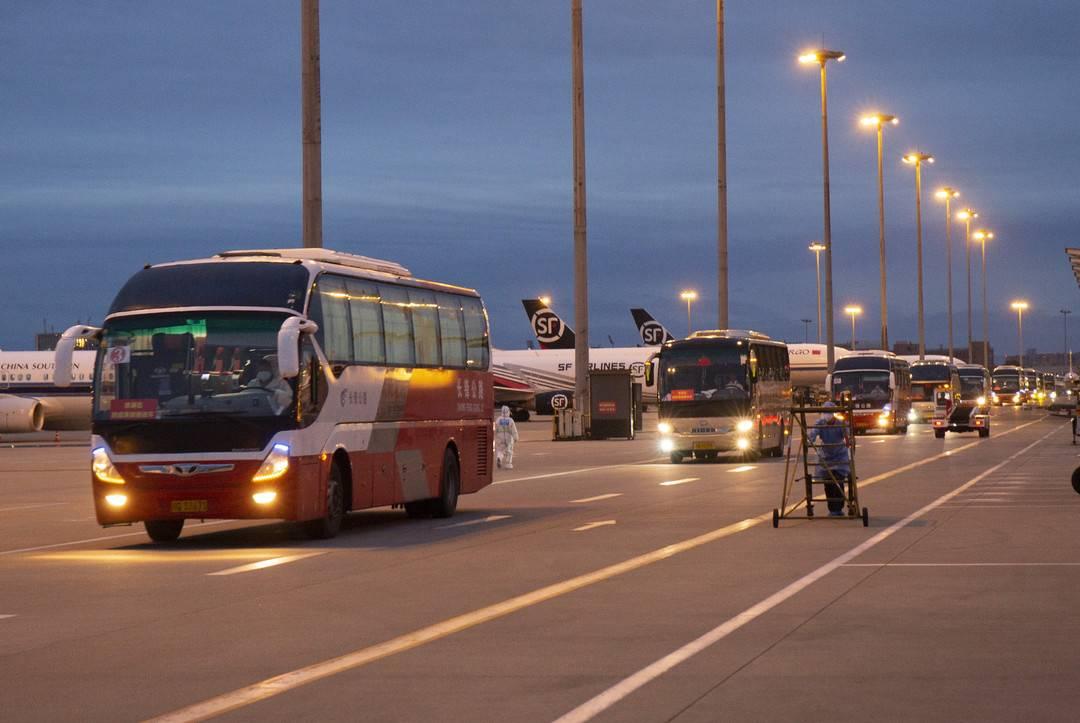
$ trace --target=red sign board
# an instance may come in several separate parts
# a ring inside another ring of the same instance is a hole
[[[616,402],[604,400],[598,402],[597,408],[598,414],[613,415],[616,413]]]
[[[110,404],[110,416],[112,420],[132,420],[155,419],[158,406],[157,399],[132,399],[130,400],[113,400]]]
[[[695,397],[694,390],[690,389],[684,389],[680,390],[672,390],[669,398],[673,401],[693,401]]]

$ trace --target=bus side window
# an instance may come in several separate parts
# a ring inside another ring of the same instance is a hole
[[[416,364],[422,366],[436,367],[442,365],[441,344],[440,346],[438,311],[433,292],[416,289],[409,289],[408,293],[412,316]]]
[[[467,368],[486,370],[489,364],[488,331],[486,315],[481,300],[474,297],[462,297],[462,304],[465,326],[467,345]]]
[[[438,307],[443,366],[453,368],[464,368],[466,360],[466,339],[460,297],[450,294],[440,293],[436,295]]]
[[[351,323],[353,360],[358,363],[373,364],[385,364],[384,336],[379,292],[374,284],[350,278],[347,283]]]
[[[379,284],[380,292],[387,365],[410,366],[414,364],[414,349],[412,323],[407,289],[395,286]]]
[[[352,360],[352,335],[350,323],[349,297],[344,278],[324,274],[319,277],[314,290],[309,315],[319,326],[317,337],[329,362],[333,364],[349,364]]]

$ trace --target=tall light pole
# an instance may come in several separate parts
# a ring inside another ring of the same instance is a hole
[[[917,247],[917,274],[918,314],[919,360],[925,359],[925,331],[924,308],[923,275],[922,235],[921,220],[921,167],[924,162],[932,164],[934,160],[932,156],[919,152],[912,152],[903,156],[902,161],[915,167],[916,195]]]
[[[944,201],[946,212],[946,266],[947,276],[948,354],[951,359],[954,355],[953,317],[953,305],[952,284],[953,278],[951,268],[951,212],[950,208],[951,200],[960,196],[959,192],[947,186],[938,190],[935,194],[936,198]],[[969,356],[968,363],[972,361]]]
[[[834,330],[831,225],[828,136],[827,93],[827,64],[831,59],[841,63],[846,57],[843,52],[836,50],[819,49],[807,52],[799,56],[799,62],[805,64],[818,64],[820,69],[820,80],[823,175],[823,242],[825,246],[825,310],[827,357],[828,371],[832,371],[835,359],[835,345]]]
[[[729,329],[728,246],[727,192],[726,152],[726,115],[725,92],[724,43],[724,0],[716,0],[717,40],[716,70],[717,78],[717,180],[718,228],[718,320],[720,329]]]
[[[1063,348],[1066,361],[1069,357],[1068,336],[1068,326],[1067,319],[1068,315],[1072,313],[1071,310],[1063,309],[1059,311],[1063,316],[1064,340],[1064,346]],[[1070,372],[1071,370],[1071,363],[1070,366]]]
[[[983,340],[983,364],[989,368],[988,347],[988,321],[987,288],[986,247],[986,242],[994,238],[993,232],[985,230],[978,230],[971,236],[981,244],[982,277],[983,328],[982,332]]]
[[[691,303],[696,300],[698,296],[696,291],[692,290],[685,290],[680,294],[680,298],[686,302],[687,310],[687,321],[688,327],[687,336],[689,337],[692,332],[691,317]]]
[[[1023,311],[1028,308],[1028,302],[1018,300],[1011,303],[1011,308],[1017,311],[1018,333],[1018,345],[1019,349],[1018,356],[1018,365],[1023,371],[1023,348],[1022,321]]]
[[[301,55],[302,73],[301,84],[302,106],[302,239],[304,247],[323,247],[321,181],[321,118],[319,0],[301,0]]]
[[[575,409],[582,410],[587,419],[590,408],[588,379],[589,365],[589,333],[586,204],[583,48],[582,17],[582,0],[571,0],[572,30],[572,128],[573,150],[574,226],[575,325],[576,329],[575,358]],[[584,421],[584,432],[588,432],[589,422]]]
[[[968,351],[967,360],[972,363],[973,357],[972,302],[971,262],[970,257],[971,227],[971,221],[980,215],[974,209],[966,208],[956,214],[957,219],[965,221],[965,256],[967,275],[967,347]]]
[[[817,290],[817,343],[822,343],[822,299],[821,278],[820,255],[826,248],[825,244],[815,241],[809,245],[809,250],[815,253],[816,282]]]
[[[857,305],[849,305],[844,308],[844,313],[850,315],[851,321],[851,351],[855,351],[856,345],[856,317],[862,313],[862,308]]]
[[[896,125],[899,121],[897,116],[877,113],[873,113],[863,117],[860,121],[862,125],[876,127],[877,147],[877,164],[879,235],[880,279],[881,349],[888,351],[888,334],[887,311],[885,224],[883,184],[883,125],[888,124]]]

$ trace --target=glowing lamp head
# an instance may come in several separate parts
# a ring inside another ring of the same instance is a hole
[[[551,297],[547,295],[543,295],[539,297],[539,301],[545,306],[550,306],[551,302]]]
[[[961,195],[959,192],[949,187],[945,187],[935,191],[935,197],[941,200],[949,200],[957,198]]]
[[[893,115],[878,113],[870,113],[860,118],[860,124],[867,127],[877,128],[886,124],[897,125],[900,119]]]
[[[1026,310],[1029,306],[1027,302],[1018,300],[1019,301],[1013,301],[1010,306],[1013,310],[1020,311]]]
[[[823,251],[827,248],[822,242],[815,241],[810,244],[808,248],[813,252],[818,253]]]
[[[685,301],[695,301],[698,297],[697,292],[693,290],[685,290],[680,293],[680,298]]]
[[[846,55],[842,51],[823,49],[812,50],[806,51],[798,56],[798,62],[802,64],[818,64],[823,66],[828,60],[834,60],[838,62],[842,62],[846,59]]]

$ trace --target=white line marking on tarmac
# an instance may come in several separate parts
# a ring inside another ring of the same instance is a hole
[[[586,531],[604,526],[617,525],[616,520],[605,520],[603,521],[599,521],[591,522],[579,527],[573,529],[574,532],[582,531]]]
[[[510,518],[512,515],[491,515],[483,518],[471,520],[440,526],[433,528],[438,530],[445,529],[460,528],[498,521]]]
[[[652,457],[647,459],[629,463],[622,463],[580,468],[558,472],[520,477],[502,480],[495,480],[492,484],[505,484],[515,482],[526,481],[564,476],[605,469],[612,469],[622,467],[640,466],[663,458],[661,457]]]
[[[727,471],[730,473],[740,473],[754,470],[757,467],[753,465],[741,465]]]
[[[12,618],[16,616],[15,614],[0,614],[0,619],[5,619]]]
[[[36,503],[0,508],[0,512],[5,512],[23,510],[45,507],[60,506],[70,504],[65,502],[56,502],[52,503]]]
[[[66,547],[94,542],[125,538],[135,536],[145,536],[145,532],[137,532],[125,533],[117,535],[103,536],[72,541],[25,548],[5,550],[0,551],[0,556],[10,555],[29,552]],[[202,527],[230,523],[236,520],[215,520],[192,525],[192,527]]]
[[[541,603],[672,557],[752,528],[771,519],[771,511],[663,547],[603,568],[524,593],[515,597],[438,622],[426,627],[411,631],[390,640],[286,672],[196,703],[152,719],[156,723],[185,723],[205,720],[273,697],[303,686],[421,646]],[[943,458],[941,454],[873,476],[862,485],[872,484]],[[998,438],[1039,422],[1035,420],[998,434]],[[973,441],[961,449],[978,444]]]
[[[1027,452],[1060,429],[1056,428],[1044,436],[942,496],[825,564],[738,614],[697,638],[619,682],[557,719],[555,723],[585,723],[687,660],[710,647],[730,634],[768,612],[843,565],[874,547],[919,518],[938,507]]]
[[[971,563],[846,563],[844,567],[965,567],[1069,567],[1080,566],[1080,562],[973,562]]]
[[[607,493],[590,497],[571,500],[570,503],[585,503],[609,499],[621,496],[624,493]]]
[[[224,576],[255,571],[278,566],[303,559],[326,554],[325,550],[317,552],[297,554],[272,558],[230,568],[215,572],[207,573],[208,576]]]
[[[659,486],[674,486],[696,481],[700,479],[699,477],[686,477],[688,478],[683,478],[661,482]]]

